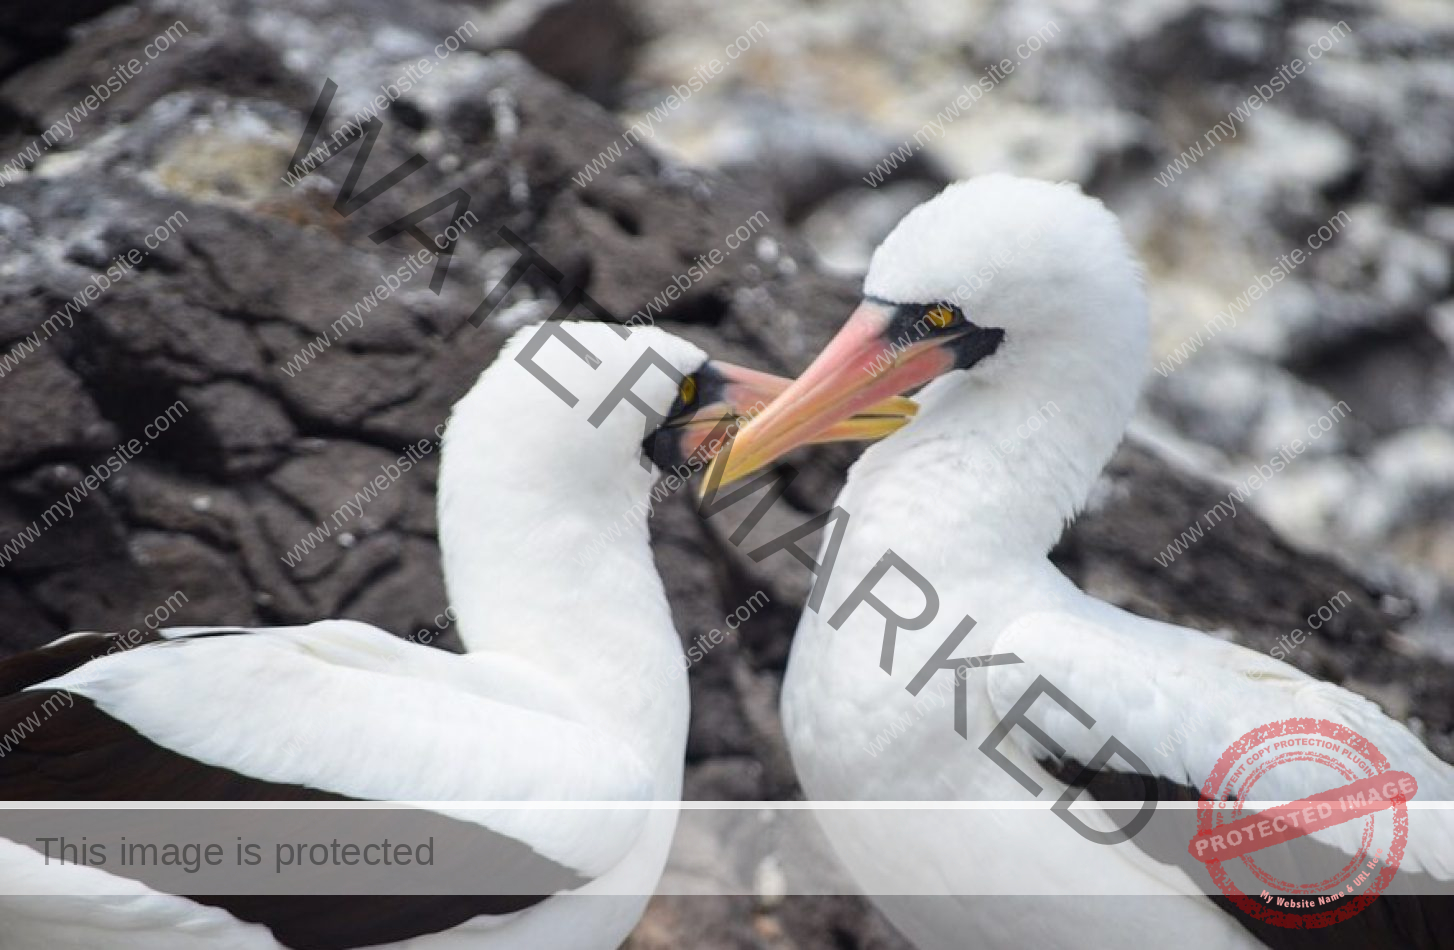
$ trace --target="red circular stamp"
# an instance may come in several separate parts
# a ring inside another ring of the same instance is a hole
[[[1188,848],[1193,857],[1204,863],[1220,890],[1250,917],[1279,926],[1302,929],[1330,926],[1351,917],[1367,907],[1389,886],[1403,857],[1408,835],[1407,801],[1417,792],[1417,783],[1409,773],[1393,770],[1385,756],[1365,738],[1341,725],[1322,719],[1292,718],[1247,731],[1223,753],[1201,790],[1196,831]],[[1325,867],[1317,872],[1321,879],[1308,882],[1286,881],[1271,873],[1257,854],[1276,845],[1295,846],[1299,839],[1349,821],[1361,822],[1361,838],[1351,858],[1340,868]],[[1243,804],[1263,798],[1280,800],[1286,796],[1254,794],[1257,783],[1278,768],[1284,771],[1281,787],[1307,786],[1309,795],[1244,816]]]

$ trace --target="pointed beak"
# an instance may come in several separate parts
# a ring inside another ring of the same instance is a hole
[[[889,336],[891,313],[883,306],[866,300],[857,307],[844,326],[801,376],[742,427],[733,440],[729,451],[716,456],[714,465],[725,468],[718,483],[721,487],[752,474],[798,446],[823,440],[827,433],[854,427],[858,413],[872,414],[887,400],[927,382],[955,367],[955,356],[944,346],[955,338],[895,340]],[[902,426],[876,433],[879,439]],[[712,471],[706,480],[710,485],[719,473]]]
[[[689,417],[669,425],[678,431],[681,439],[680,450],[687,459],[702,452],[703,461],[711,461],[742,427],[790,389],[793,380],[714,359],[710,365],[719,385],[714,387],[710,402],[700,407]],[[852,413],[815,433],[810,441],[817,443],[848,441],[872,441],[886,436],[907,424],[917,410],[917,405],[910,399],[892,395],[866,405],[862,412]]]

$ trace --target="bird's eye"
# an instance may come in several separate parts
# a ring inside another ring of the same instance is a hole
[[[696,398],[698,385],[695,376],[687,376],[681,381],[679,392],[679,397],[684,405],[690,406]]]
[[[943,329],[947,328],[955,322],[955,313],[947,306],[940,304],[932,307],[923,315],[927,321],[936,328]]]

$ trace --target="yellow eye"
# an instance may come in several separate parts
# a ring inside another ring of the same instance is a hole
[[[942,329],[949,327],[954,322],[954,314],[947,306],[939,305],[932,308],[925,314],[925,317],[934,327]]]
[[[695,400],[697,393],[697,382],[694,376],[688,376],[681,382],[679,394],[681,399],[684,404],[689,405]]]

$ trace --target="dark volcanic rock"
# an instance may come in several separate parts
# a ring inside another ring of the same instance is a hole
[[[65,45],[71,28],[120,4],[123,0],[61,0],[40,5],[30,4],[8,4],[0,8],[0,77],[26,63],[49,54]]]

